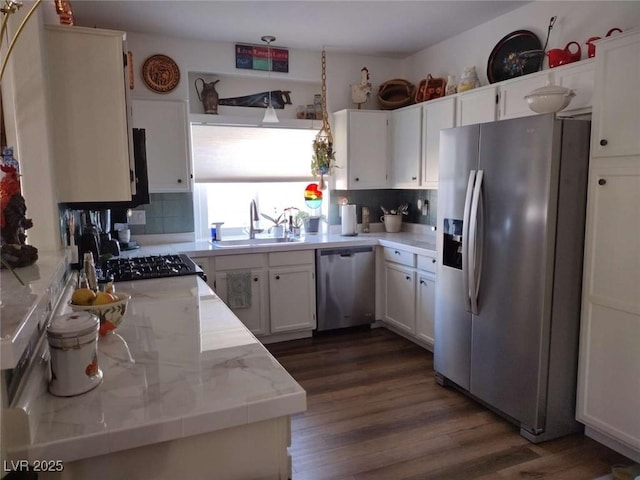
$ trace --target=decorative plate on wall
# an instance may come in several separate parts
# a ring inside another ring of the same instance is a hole
[[[541,49],[541,43],[537,36],[532,32],[527,30],[519,30],[511,33],[506,36],[497,43],[490,55],[487,68],[487,77],[490,83],[500,82],[512,78],[538,71],[541,65],[542,60],[542,56],[533,57],[526,55],[522,55],[523,53]]]
[[[151,90],[161,93],[167,93],[174,89],[178,84],[180,79],[180,71],[176,63],[168,56],[160,54],[150,56],[145,61],[142,68],[142,76],[145,83]]]

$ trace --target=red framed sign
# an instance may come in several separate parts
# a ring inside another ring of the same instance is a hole
[[[288,73],[289,69],[289,60],[288,49],[273,47],[268,48],[267,46],[256,45],[236,44],[235,48],[236,60],[236,68],[267,71],[269,70],[269,50],[271,54],[271,71],[275,72]]]

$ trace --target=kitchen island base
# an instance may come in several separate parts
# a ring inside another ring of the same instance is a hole
[[[39,473],[39,478],[46,480],[84,479],[101,480],[110,480],[116,478],[125,478],[129,480],[157,480],[186,478],[195,479],[245,480],[254,478],[280,480],[291,479],[291,460],[287,450],[290,443],[290,417],[285,416],[259,422],[136,448],[71,462],[64,463],[64,471],[57,473]]]

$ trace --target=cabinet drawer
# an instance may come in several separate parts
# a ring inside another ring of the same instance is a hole
[[[422,270],[429,272],[436,273],[436,259],[435,254],[431,255],[428,254],[424,255],[417,255],[417,269]]]
[[[215,270],[217,271],[230,270],[243,269],[262,268],[267,266],[267,257],[263,254],[249,254],[247,255],[232,255],[215,257]]]
[[[383,252],[384,259],[387,261],[404,265],[415,268],[416,264],[415,254],[411,253],[401,250],[393,248],[388,247],[384,247]]]
[[[305,250],[303,251],[275,252],[269,254],[269,266],[281,266],[307,264],[315,264],[315,259],[314,250]]]

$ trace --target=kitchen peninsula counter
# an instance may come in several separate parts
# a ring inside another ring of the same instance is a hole
[[[118,478],[212,478],[213,472],[228,479],[227,472],[234,472],[233,478],[289,478],[290,461],[286,449],[290,442],[289,416],[306,410],[306,394],[300,386],[199,277],[193,276],[117,283],[117,290],[132,294],[123,324],[116,331],[99,339],[99,364],[104,374],[103,383],[87,393],[67,398],[55,397],[43,391],[34,398],[25,398],[25,410],[30,412],[33,439],[23,452],[12,452],[12,458],[61,460],[65,466],[62,475],[42,478]],[[72,290],[70,286],[65,292],[59,313],[70,312],[67,302]]]
[[[158,255],[184,253],[192,257],[199,257],[253,253],[264,253],[280,251],[287,251],[360,246],[373,246],[378,245],[396,248],[401,248],[411,253],[435,252],[435,232],[424,233],[402,232],[394,233],[377,232],[364,234],[360,233],[356,236],[344,236],[333,233],[302,236],[300,240],[275,244],[259,244],[248,246],[228,246],[222,247],[208,240],[144,245],[140,249],[122,252],[121,257],[132,257],[148,255]],[[240,237],[231,237],[235,239]]]

